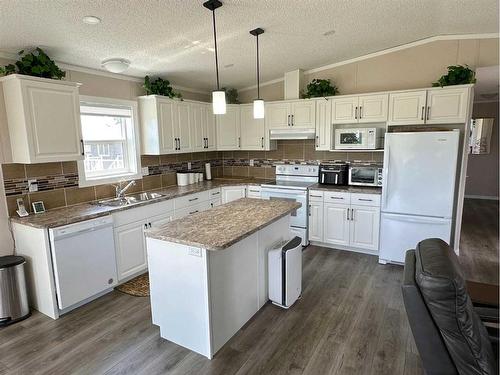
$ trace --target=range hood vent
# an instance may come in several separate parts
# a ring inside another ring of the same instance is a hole
[[[274,129],[270,130],[270,140],[280,140],[315,139],[315,128],[309,129]]]

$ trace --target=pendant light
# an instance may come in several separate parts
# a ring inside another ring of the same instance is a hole
[[[212,92],[213,108],[213,114],[226,114],[226,102],[225,91],[220,90],[219,78],[218,59],[218,54],[216,33],[216,29],[215,10],[223,5],[220,1],[216,0],[210,0],[203,3],[204,7],[212,11],[213,26],[214,38],[215,56],[216,74],[217,90]]]
[[[259,35],[263,34],[264,30],[261,28],[257,28],[249,32],[256,37],[256,50],[257,80],[257,98],[253,102],[253,113],[254,119],[260,119],[264,118],[264,112],[265,114],[264,105],[264,101],[260,97],[260,80],[259,57]]]

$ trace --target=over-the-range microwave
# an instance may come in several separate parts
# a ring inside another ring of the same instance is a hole
[[[362,149],[366,149],[366,150],[383,148],[383,143],[385,130],[381,128],[359,128],[339,129],[335,129],[335,149],[340,150]]]

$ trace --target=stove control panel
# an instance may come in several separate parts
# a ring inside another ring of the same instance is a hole
[[[289,164],[280,164],[276,166],[276,174],[290,176],[304,176],[317,177],[319,172],[319,165]]]

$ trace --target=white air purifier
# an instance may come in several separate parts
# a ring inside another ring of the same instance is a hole
[[[297,236],[290,240],[279,244],[268,252],[269,291],[269,299],[276,305],[286,309],[293,305],[300,296],[302,291],[302,239]]]

